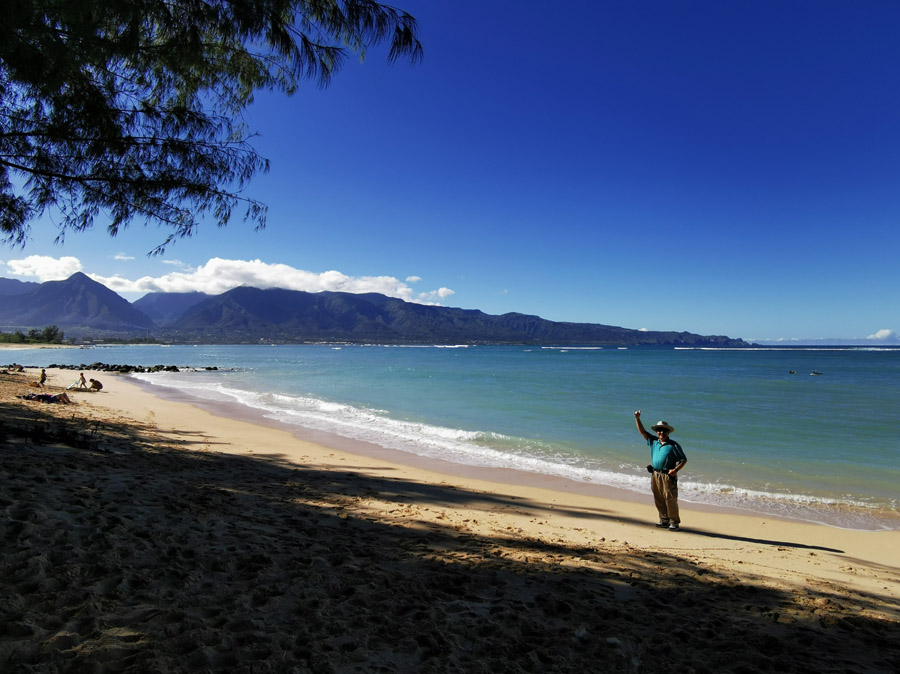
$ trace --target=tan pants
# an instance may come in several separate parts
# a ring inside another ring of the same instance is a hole
[[[661,520],[668,520],[679,525],[680,521],[678,503],[678,493],[677,478],[670,477],[668,474],[656,471],[652,474],[651,483],[652,491],[657,509]]]

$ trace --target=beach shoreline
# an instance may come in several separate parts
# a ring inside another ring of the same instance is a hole
[[[215,400],[198,396],[189,391],[130,376],[128,380],[149,394],[204,409],[215,416],[240,419],[249,423],[284,430],[301,439],[356,455],[371,457],[428,471],[453,478],[475,478],[498,484],[524,486],[645,505],[651,502],[649,486],[640,490],[592,481],[583,481],[543,472],[536,472],[508,467],[485,466],[451,461],[386,447],[373,443],[274,419],[265,412],[233,401]],[[714,504],[693,499],[689,483],[683,486],[680,501],[683,510],[737,515],[774,520],[806,523],[856,531],[900,530],[900,517],[895,511],[882,511],[844,505],[838,515],[837,506],[822,503],[816,507],[811,503],[789,515],[762,506]]]
[[[484,475],[482,468],[514,471],[496,480],[536,483],[562,477],[556,488],[594,493],[603,489],[610,497],[631,500],[647,496],[646,447],[635,431],[631,413],[637,407],[667,411],[661,415],[676,418],[691,460],[680,481],[682,502],[766,517],[789,519],[867,531],[900,528],[894,485],[899,477],[890,453],[891,412],[880,425],[863,427],[858,420],[862,411],[879,404],[895,410],[896,392],[884,390],[884,377],[871,377],[864,357],[850,356],[831,368],[832,377],[810,385],[782,374],[796,362],[732,356],[671,356],[686,352],[654,351],[622,360],[618,354],[550,357],[516,349],[469,349],[453,352],[430,349],[226,346],[141,346],[58,353],[61,368],[127,371],[135,381],[152,383],[155,393],[205,407],[212,412],[266,425],[282,420],[302,438],[319,437],[321,444],[347,448],[351,438],[378,446],[356,445],[349,450],[454,473]],[[708,392],[697,399],[654,390],[644,395],[644,364],[662,359],[692,381],[685,387]],[[553,380],[553,394],[528,384],[538,370]],[[727,418],[735,409],[749,410],[742,428],[729,428]],[[35,351],[24,360],[33,366],[52,362]],[[845,412],[836,423],[820,411],[831,406]],[[791,406],[785,395],[799,394],[797,415],[784,414]],[[723,377],[706,376],[708,366],[725,367]],[[513,393],[515,400],[496,394],[498,384]],[[393,367],[388,387],[381,376]],[[889,372],[897,363],[878,361]],[[710,407],[705,395],[719,401]],[[738,380],[750,383],[735,389]]]
[[[206,413],[209,427],[215,427],[222,420],[236,421],[257,428],[263,435],[267,430],[278,431],[292,437],[306,449],[314,448],[317,456],[340,454],[343,460],[357,463],[364,458],[382,462],[401,472],[408,471],[424,481],[476,483],[483,489],[534,489],[560,495],[570,494],[580,499],[619,503],[631,515],[634,507],[647,512],[648,523],[657,520],[648,484],[645,492],[603,484],[577,481],[558,476],[519,470],[513,468],[469,465],[383,447],[373,443],[280,421],[267,416],[261,411],[234,402],[205,399],[177,388],[152,383],[126,374],[106,372],[94,374],[115,387],[106,394],[114,393],[116,397],[89,397],[90,403],[136,420],[141,413],[141,407],[166,406],[166,412],[180,422],[193,417],[191,410],[201,410]],[[690,501],[689,495],[682,494],[679,501],[685,518],[695,512],[762,522],[782,522],[788,525],[819,527],[859,534],[895,533],[900,541],[900,528],[884,529],[857,529],[748,509]],[[73,370],[50,368],[48,385],[62,388],[65,382],[73,378]],[[287,453],[287,460],[295,458],[293,453]],[[35,377],[40,370],[34,368]]]
[[[276,420],[259,411],[234,402],[205,399],[172,387],[151,383],[141,379],[129,377],[129,381],[151,395],[203,409],[214,416],[239,419],[248,423],[283,430],[302,440],[308,440],[320,445],[354,455],[369,457],[434,473],[453,479],[477,479],[500,485],[513,485],[645,505],[651,503],[648,479],[647,490],[642,492],[595,482],[584,482],[549,474],[519,470],[509,467],[480,466],[454,462],[380,446],[375,444]],[[684,512],[700,512],[730,514],[783,521],[803,522],[823,526],[835,526],[830,524],[741,508],[690,501],[690,494],[681,494],[680,503]],[[837,526],[840,530],[879,531],[883,529],[859,529]]]
[[[12,351],[32,349],[75,349],[80,347],[74,345],[58,344],[21,344],[0,342],[0,351]]]
[[[613,671],[635,671],[634,658],[644,667],[707,664],[708,671],[763,670],[813,657],[809,647],[827,648],[839,664],[818,671],[892,671],[900,661],[900,570],[897,566],[899,531],[865,532],[685,506],[685,530],[674,534],[651,526],[656,516],[650,498],[627,500],[439,472],[325,445],[272,426],[216,415],[201,407],[157,395],[125,376],[104,375],[101,393],[70,392],[74,405],[44,405],[16,399],[35,372],[4,379],[4,492],[0,497],[6,520],[3,560],[6,633],[0,636],[0,661],[56,662],[60,659],[110,657],[100,646],[116,649],[117,657],[170,663],[157,671],[189,671],[186,663],[219,671],[259,661],[279,672],[278,658],[301,671],[481,671],[475,662],[491,663],[489,653],[506,653],[491,671],[580,671],[603,656]],[[65,436],[30,439],[26,415],[46,415],[79,428],[86,447],[67,446]],[[688,652],[657,648],[655,630],[676,630],[679,622],[715,636],[706,644],[693,639]],[[50,371],[48,392],[62,391],[72,371]],[[802,645],[767,653],[760,645],[773,639]],[[166,630],[165,621],[193,634],[191,644]],[[253,649],[238,637],[250,633],[263,645]],[[663,622],[648,629],[647,614]],[[25,414],[17,431],[10,419]],[[555,648],[560,660],[543,662]],[[179,648],[191,657],[178,665]],[[81,578],[66,587],[61,577]]]

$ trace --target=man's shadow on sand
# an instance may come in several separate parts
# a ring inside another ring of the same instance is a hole
[[[785,541],[747,537],[726,534],[699,529],[683,529],[678,532],[678,535],[682,535],[687,534],[711,538],[743,542],[755,544],[814,550],[834,553],[845,554],[844,550],[800,543]]]

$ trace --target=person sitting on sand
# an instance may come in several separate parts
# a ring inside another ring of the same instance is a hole
[[[32,393],[21,396],[23,399],[48,403],[70,404],[72,402],[65,392],[55,394],[40,394]]]
[[[103,387],[100,381],[92,378],[91,377],[90,382],[89,390],[94,391],[100,391]]]

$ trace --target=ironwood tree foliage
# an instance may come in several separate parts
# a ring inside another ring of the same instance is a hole
[[[0,231],[7,244],[25,245],[31,221],[52,208],[61,232],[87,230],[101,214],[109,219],[107,227],[112,236],[135,220],[164,225],[170,232],[156,253],[178,238],[191,235],[203,218],[225,226],[238,206],[257,228],[265,225],[266,206],[240,194],[253,175],[270,167],[248,141],[251,136],[240,115],[258,91],[278,90],[290,96],[304,79],[326,86],[349,54],[363,55],[374,45],[389,43],[388,60],[417,62],[422,55],[415,19],[404,11],[370,0],[6,0],[0,16]]]

